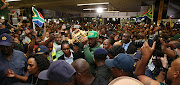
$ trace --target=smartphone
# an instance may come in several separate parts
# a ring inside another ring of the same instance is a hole
[[[80,25],[74,25],[74,28],[80,28]]]
[[[23,17],[23,20],[27,20],[27,17]]]
[[[65,32],[61,32],[61,35],[65,35]]]

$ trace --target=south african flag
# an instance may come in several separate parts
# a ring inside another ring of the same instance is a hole
[[[140,15],[135,16],[138,18],[139,17],[143,17],[147,16],[149,18],[153,18],[152,15],[152,6],[148,11]]]
[[[32,9],[34,16],[32,16],[32,21],[40,27],[42,27],[44,22],[45,22],[43,17],[41,13],[37,11],[33,6]]]

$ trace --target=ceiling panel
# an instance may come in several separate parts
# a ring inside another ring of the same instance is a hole
[[[86,12],[81,9],[86,8],[95,8],[100,6],[102,5],[96,6],[86,6],[78,7],[77,4],[82,3],[91,3],[104,2],[108,2],[111,4],[107,5],[103,5],[103,7],[107,7],[109,11],[114,10],[119,10],[121,12],[139,12],[141,7],[141,1],[143,0],[21,0],[21,2],[12,2],[9,4],[14,6],[14,8],[26,7],[30,7],[34,5],[39,8],[48,9],[59,11],[66,12]]]

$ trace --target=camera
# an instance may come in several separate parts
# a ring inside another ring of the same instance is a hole
[[[134,46],[135,44],[135,47],[140,48],[142,47],[145,41],[147,41],[150,47],[151,46],[152,48],[153,42],[157,41],[156,42],[156,46],[155,49],[153,53],[154,56],[162,57],[165,55],[162,53],[161,46],[160,37],[161,36],[157,35],[153,38],[151,38],[146,40],[144,39],[136,40],[132,42]]]
[[[156,45],[155,49],[153,53],[154,56],[163,57],[164,57],[164,53],[163,55],[161,48],[160,36],[158,35],[154,37],[153,41],[154,43],[156,40]],[[153,44],[152,42],[151,44]],[[152,45],[151,46],[152,48]]]

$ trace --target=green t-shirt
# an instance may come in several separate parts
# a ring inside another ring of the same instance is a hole
[[[0,10],[0,19],[2,16],[6,19],[4,20],[8,20],[9,19],[8,14],[8,7],[7,7],[2,10]],[[0,6],[1,8],[4,4],[1,0],[0,1]]]
[[[94,52],[97,48],[101,48],[98,42],[98,45],[94,48],[90,48],[88,44],[84,49],[84,55],[87,62],[89,63],[91,71],[92,74],[95,75],[95,70],[96,66],[93,59],[94,57]]]
[[[57,59],[64,54],[62,50],[59,50],[55,47],[59,45],[54,42],[53,45],[56,49],[56,57]],[[60,49],[60,48],[59,47],[59,49]]]

